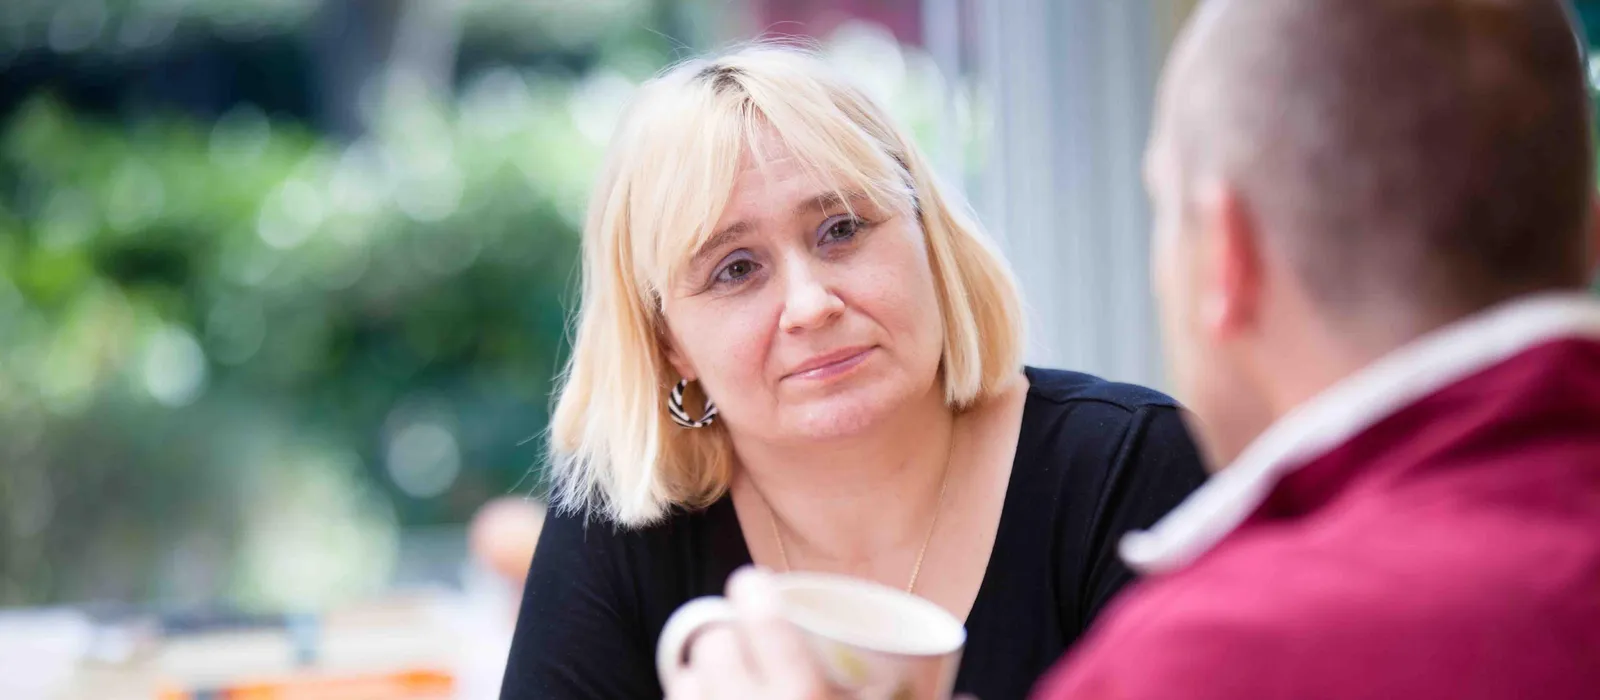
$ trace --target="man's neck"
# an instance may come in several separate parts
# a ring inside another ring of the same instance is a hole
[[[1398,303],[1376,308],[1337,313],[1319,310],[1298,314],[1292,323],[1279,325],[1288,329],[1274,334],[1276,339],[1262,354],[1258,381],[1266,388],[1273,418],[1278,419],[1370,364],[1433,331],[1470,315],[1470,311],[1443,313],[1403,309]]]

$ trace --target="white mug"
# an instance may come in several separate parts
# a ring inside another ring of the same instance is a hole
[[[818,666],[838,691],[858,700],[949,700],[967,633],[961,622],[942,608],[922,598],[878,584],[844,576],[810,573],[774,574],[781,616],[798,628],[812,650]],[[731,603],[720,597],[703,597],[685,603],[667,620],[657,646],[657,669],[663,685],[683,667],[685,647],[697,633],[710,625],[730,623],[736,619]]]

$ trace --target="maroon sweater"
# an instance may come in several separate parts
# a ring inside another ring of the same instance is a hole
[[[1036,691],[1039,698],[1600,698],[1600,304],[1568,299],[1500,311],[1488,322],[1476,321],[1389,369],[1426,373],[1464,345],[1500,345],[1429,381],[1411,383],[1415,394],[1343,427],[1348,434],[1266,478],[1254,498],[1243,498],[1241,523],[1223,522],[1224,534],[1174,545],[1145,564],[1157,573],[1124,595],[1076,650]],[[1185,531],[1200,522],[1218,518],[1190,514]]]

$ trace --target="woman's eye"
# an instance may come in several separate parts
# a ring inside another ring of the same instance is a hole
[[[745,259],[733,261],[721,268],[716,277],[716,281],[720,283],[738,282],[752,274],[758,269],[758,265],[753,261]]]
[[[847,241],[855,236],[861,227],[862,223],[860,219],[846,216],[825,223],[823,234],[823,243]]]

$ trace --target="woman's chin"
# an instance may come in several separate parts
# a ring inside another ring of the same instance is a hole
[[[784,421],[788,432],[798,440],[821,441],[851,438],[868,433],[887,422],[906,402],[882,396],[852,396],[847,394],[811,400],[803,406],[793,407],[790,419]]]

